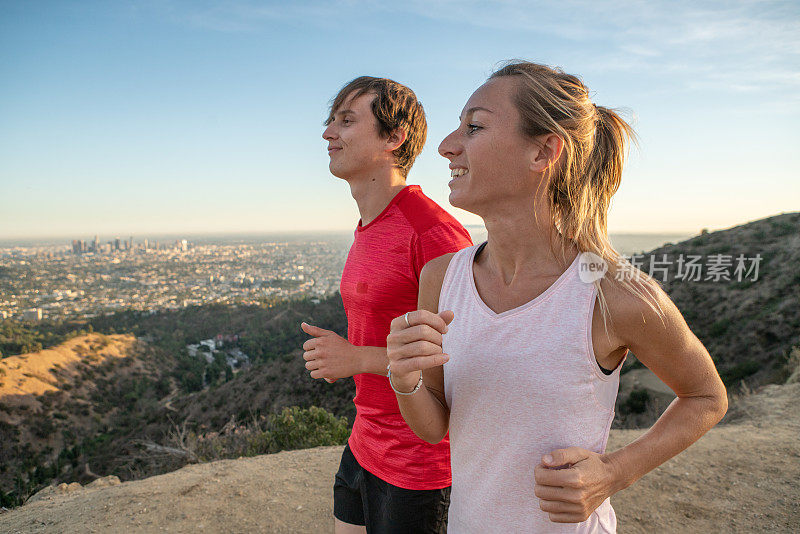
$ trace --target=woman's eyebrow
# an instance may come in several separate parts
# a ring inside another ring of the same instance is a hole
[[[470,108],[465,112],[468,118],[468,119],[472,117],[471,116],[474,112],[479,111],[484,111],[489,113],[493,113],[492,111],[486,108],[478,106]],[[459,120],[461,120],[463,116],[459,115]]]

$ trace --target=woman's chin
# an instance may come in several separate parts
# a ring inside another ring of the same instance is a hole
[[[457,203],[458,201],[458,196],[456,192],[452,190],[451,191],[448,197],[448,200],[451,205],[455,207],[459,207]]]
[[[469,211],[466,206],[470,203],[464,201],[466,200],[464,197],[463,192],[456,190],[451,190],[448,199],[450,204],[454,207],[462,209]]]

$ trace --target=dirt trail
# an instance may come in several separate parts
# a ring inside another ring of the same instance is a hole
[[[0,532],[127,532],[233,532],[308,533],[332,532],[332,484],[342,447],[326,447],[193,465],[168,474],[119,484],[110,476],[86,486],[73,485],[43,490],[22,507],[0,515]],[[619,533],[776,532],[800,532],[800,413],[795,409],[800,399],[800,383],[783,386],[770,386],[738,403],[732,424],[718,426],[692,447],[611,499],[619,519]],[[609,450],[634,440],[642,431],[612,431]]]

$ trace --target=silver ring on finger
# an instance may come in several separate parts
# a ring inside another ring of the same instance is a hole
[[[406,312],[403,317],[404,317],[405,321],[407,325],[407,328],[411,328],[409,327],[411,326],[408,319],[408,314],[411,312]]]

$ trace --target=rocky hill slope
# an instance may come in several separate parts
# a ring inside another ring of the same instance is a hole
[[[670,244],[651,251],[639,258],[642,270],[648,273],[652,261],[654,277],[661,281],[665,290],[681,311],[692,330],[707,347],[726,385],[738,385],[743,378],[750,386],[785,381],[785,362],[792,347],[800,344],[800,212],[778,215],[740,225],[729,229],[702,234],[676,244]],[[701,268],[693,270],[688,265],[692,257]],[[744,269],[737,273],[739,256]],[[680,274],[678,262],[683,257],[683,266]],[[667,267],[666,276],[662,276],[661,267]]]
[[[689,326],[708,350],[730,393],[786,381],[790,368],[788,361],[793,348],[800,345],[800,214],[796,212],[777,215],[723,230],[702,234],[675,244],[668,244],[646,253],[635,255],[632,261],[642,270],[657,279],[684,316]],[[623,367],[614,427],[639,428],[650,426],[674,397],[668,387],[630,356]]]
[[[47,482],[54,477],[75,478],[86,474],[91,479],[96,477],[87,461],[88,454],[94,450],[102,451],[108,445],[103,431],[113,424],[121,432],[127,420],[138,424],[152,415],[159,405],[155,399],[150,405],[139,402],[140,391],[152,387],[154,397],[164,397],[168,392],[171,384],[165,377],[167,362],[159,360],[147,346],[131,335],[109,335],[92,333],[73,338],[50,349],[0,359],[0,488],[11,488],[22,485],[26,473],[31,483]],[[103,473],[103,467],[94,462],[92,467]]]

